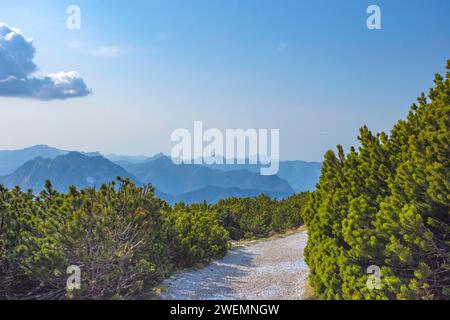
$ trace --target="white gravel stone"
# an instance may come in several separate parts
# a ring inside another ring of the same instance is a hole
[[[295,300],[302,299],[304,294],[303,290],[309,274],[309,270],[304,260],[303,252],[307,241],[307,233],[305,231],[273,240],[263,241],[230,251],[225,257],[200,270],[179,273],[164,282],[167,290],[160,298],[170,300],[234,300],[238,299],[249,300]]]

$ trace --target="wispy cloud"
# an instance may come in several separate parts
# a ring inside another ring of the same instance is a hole
[[[89,95],[91,91],[76,71],[54,73],[46,76],[40,76],[36,74],[38,67],[33,61],[36,51],[31,38],[27,38],[21,33],[19,29],[9,27],[7,24],[0,22],[0,96],[9,97],[33,98],[42,100],[65,99],[77,97],[83,97]]]
[[[82,44],[80,41],[75,39],[76,40],[71,40],[65,41],[65,45],[70,49],[76,50],[82,54],[103,58],[116,58],[120,57],[123,52],[121,48],[114,46],[99,46],[91,48]]]
[[[80,44],[79,40],[69,40],[64,42],[67,47],[71,49],[80,49],[81,47],[81,42]]]
[[[93,55],[97,56],[97,57],[116,58],[120,56],[120,49],[116,47],[112,47],[102,46],[103,47],[98,47],[93,51]]]

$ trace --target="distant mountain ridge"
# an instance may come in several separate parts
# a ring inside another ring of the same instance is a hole
[[[39,192],[44,186],[46,180],[50,180],[54,188],[59,191],[64,192],[68,190],[69,186],[76,186],[77,188],[98,187],[102,184],[114,181],[117,177],[128,178],[137,183],[140,184],[139,180],[124,169],[101,156],[89,156],[76,152],[70,152],[66,154],[58,156],[53,159],[47,159],[40,157],[34,159],[27,162],[16,170],[13,174],[0,178],[0,183],[9,188],[19,186],[23,189],[31,189],[35,192]]]
[[[44,145],[38,145],[19,150],[5,150],[0,151],[0,176],[10,174],[14,172],[17,168],[29,161],[39,157],[52,159],[65,153],[64,151]]]
[[[63,150],[55,148],[45,145],[36,145],[34,146],[17,150],[0,150],[0,176],[8,175],[12,173],[18,168],[27,162],[36,158],[41,157],[47,159],[53,159],[59,156],[64,155],[69,153],[70,151]],[[78,152],[90,157],[101,156],[101,154],[97,152]]]
[[[231,171],[226,171],[214,170],[201,165],[187,165],[189,164],[176,165],[166,156],[162,156],[152,161],[148,161],[128,166],[125,168],[145,183],[151,183],[161,192],[173,195],[178,195],[192,191],[199,190],[208,187],[220,187],[225,189],[229,188],[252,189],[260,190],[266,192],[277,192],[287,195],[294,193],[294,191],[288,183],[277,176],[262,176],[258,173],[251,172],[247,170]]]
[[[239,198],[245,198],[256,197],[262,194],[264,194],[272,198],[282,199],[292,194],[279,191],[274,191],[264,192],[260,190],[254,189],[242,189],[235,187],[229,188],[225,188],[214,186],[208,186],[198,190],[192,191],[181,194],[174,196],[162,193],[157,190],[156,194],[171,204],[179,202],[183,202],[188,204],[195,203],[200,203],[205,201],[210,204],[214,204],[220,201],[220,200],[232,197]]]
[[[292,161],[280,161],[278,176],[288,182],[295,192],[313,191],[318,183],[321,172],[322,163],[318,162],[309,162],[298,160]],[[224,171],[235,171],[244,169],[256,173],[260,172],[261,164],[214,164],[212,165],[203,165],[213,169]],[[248,163],[248,159],[244,161]]]
[[[0,151],[0,183],[10,188],[17,185],[24,189],[32,189],[37,193],[43,188],[45,180],[51,180],[55,188],[61,191],[66,191],[69,186],[73,185],[79,188],[96,187],[114,180],[118,177],[128,177],[137,184],[150,183],[155,187],[157,194],[170,203],[181,201],[188,203],[206,201],[212,203],[227,197],[250,197],[257,196],[263,193],[274,198],[284,198],[296,192],[313,190],[319,178],[321,163],[311,163],[300,161],[281,161],[279,174],[275,176],[261,176],[259,165],[175,165],[169,157],[161,153],[152,157],[142,156],[129,156],[113,155],[103,156],[97,152],[71,152],[54,148],[44,145],[39,145],[19,150]]]

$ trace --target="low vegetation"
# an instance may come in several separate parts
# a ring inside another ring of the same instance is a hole
[[[291,229],[297,228],[304,224],[301,215],[301,208],[303,203],[306,199],[308,193],[300,193],[292,196],[284,200],[276,201],[265,195],[254,198],[231,198],[222,200],[212,207],[218,214],[218,218],[221,225],[229,232],[231,239],[236,240],[260,238],[267,237],[274,233],[283,233]]]
[[[129,181],[119,179],[117,183],[105,184],[96,190],[92,188],[80,190],[72,187],[67,194],[56,192],[48,181],[45,190],[35,197],[32,191],[23,191],[18,188],[8,190],[0,186],[0,299],[139,299],[152,298],[153,288],[177,269],[192,267],[226,254],[230,238],[235,239],[264,237],[273,232],[280,232],[302,224],[298,209],[304,196],[294,196],[284,201],[276,201],[264,196],[253,199],[228,199],[216,205],[199,204],[191,205],[178,204],[173,207],[156,197],[151,187],[138,187]],[[68,291],[66,284],[68,278],[67,269],[71,265],[81,269],[81,289]]]

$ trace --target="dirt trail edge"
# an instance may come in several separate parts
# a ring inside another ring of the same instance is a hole
[[[229,300],[241,299],[248,300],[278,300],[282,299],[293,300],[303,299],[305,294],[304,289],[310,271],[304,260],[303,252],[307,241],[307,231],[297,233],[272,240],[263,241],[232,250],[223,258],[200,270],[178,273],[163,283],[166,288],[160,299],[169,300],[175,299],[186,300],[214,300],[218,299]]]

